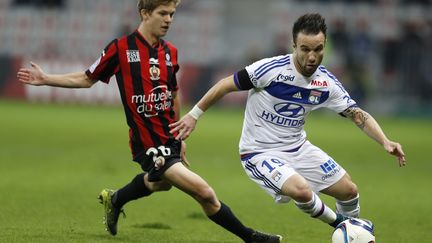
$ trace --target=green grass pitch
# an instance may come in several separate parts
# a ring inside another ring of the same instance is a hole
[[[137,164],[131,162],[128,144],[128,132],[121,107],[103,107],[76,105],[52,105],[5,101],[0,102],[0,242],[202,242],[240,242],[237,238],[206,219],[198,205],[188,196],[176,189],[130,203],[125,208],[127,219],[120,218],[118,235],[114,238],[105,232],[102,222],[102,207],[96,198],[102,188],[117,188],[129,182],[140,170]],[[427,119],[401,118],[377,118],[390,138],[402,143],[407,156],[408,166],[399,169],[394,158],[386,153],[379,145],[360,132],[351,122],[338,116],[318,113],[309,117],[306,126],[310,141],[322,148],[347,169],[358,186],[361,194],[362,216],[375,222],[377,243],[415,243],[432,242],[432,202],[432,162],[428,152],[431,147],[432,121]],[[188,157],[194,170],[209,182],[223,201],[248,225],[254,228],[283,235],[285,242],[300,242],[315,243],[330,242],[332,228],[301,213],[292,203],[281,205],[275,204],[270,197],[248,178],[241,167],[237,152],[242,123],[243,109],[224,110],[215,108],[207,112],[199,122],[196,131],[188,140]],[[323,196],[324,201],[334,209],[334,199]]]

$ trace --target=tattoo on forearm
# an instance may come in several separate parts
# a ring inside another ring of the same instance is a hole
[[[352,120],[359,128],[363,130],[365,126],[366,122],[369,118],[369,117],[368,113],[358,108],[352,108],[345,111],[344,114]]]
[[[365,126],[365,124],[369,117],[368,114],[362,111],[361,111],[356,114],[357,119],[355,121],[356,125],[361,129],[363,130]]]

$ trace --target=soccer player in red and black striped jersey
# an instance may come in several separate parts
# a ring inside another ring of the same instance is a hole
[[[187,193],[199,203],[208,217],[213,221],[238,236],[246,242],[280,242],[282,238],[277,235],[272,235],[256,231],[243,225],[225,204],[219,201],[213,189],[198,175],[188,169],[184,151],[185,146],[183,142],[175,139],[176,134],[171,134],[169,124],[173,123],[179,118],[180,102],[177,95],[178,85],[176,77],[179,67],[177,60],[177,49],[170,43],[161,39],[167,33],[180,0],[138,0],[138,10],[142,21],[136,31],[125,37],[114,40],[103,50],[102,54],[90,68],[83,72],[69,73],[56,75],[52,74],[46,74],[36,63],[31,63],[32,68],[21,68],[17,75],[21,82],[32,85],[43,85],[68,88],[89,88],[98,81],[108,83],[111,77],[115,74],[129,129],[130,145],[134,161],[140,164],[144,172],[135,176],[130,183],[116,191],[104,188],[99,197],[105,209],[105,223],[109,232],[114,236],[117,232],[117,221],[124,205],[130,201],[148,196],[154,192],[168,190],[174,186]]]

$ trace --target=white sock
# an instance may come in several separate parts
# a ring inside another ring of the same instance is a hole
[[[334,223],[337,217],[336,213],[324,204],[319,197],[319,196],[314,193],[313,192],[313,197],[311,201],[305,203],[295,202],[296,205],[299,209],[308,214],[312,217],[317,218],[326,223]]]
[[[360,213],[360,207],[359,194],[357,194],[357,196],[355,198],[345,201],[336,200],[336,212],[350,217],[358,218]]]

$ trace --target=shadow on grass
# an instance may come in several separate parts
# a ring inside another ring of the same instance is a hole
[[[188,213],[187,218],[196,219],[203,220],[207,220],[208,218],[201,212],[194,212],[189,214]]]
[[[144,224],[138,224],[132,225],[132,227],[137,228],[145,228],[154,229],[167,230],[171,230],[172,228],[171,226],[161,223],[148,223]]]

